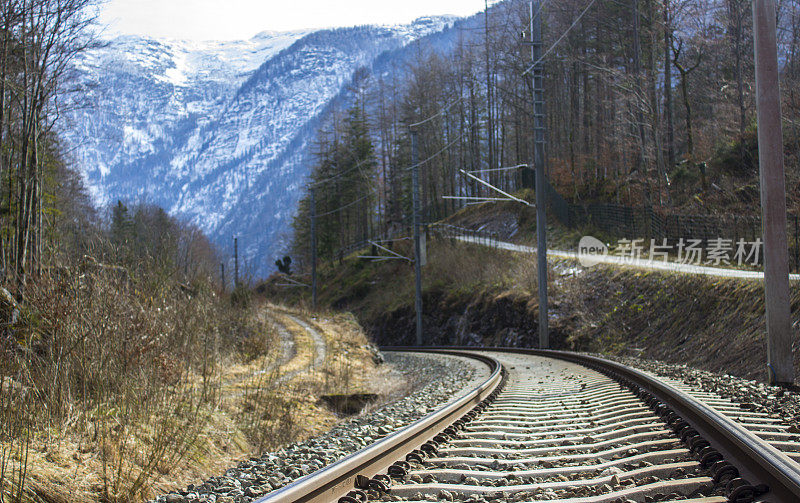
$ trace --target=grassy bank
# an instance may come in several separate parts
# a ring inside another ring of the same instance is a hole
[[[551,344],[556,348],[653,358],[761,380],[766,379],[766,358],[763,284],[759,281],[725,279],[601,266],[586,269],[572,261],[554,261],[549,269]],[[423,270],[424,322],[426,341],[431,344],[476,344],[537,347],[538,319],[536,256],[503,251],[441,239],[429,241],[427,266]],[[322,265],[320,299],[333,308],[352,310],[379,344],[411,343],[414,331],[413,268],[405,261],[373,262],[357,259],[354,255],[342,261]],[[301,304],[305,299],[264,285],[264,291]],[[800,288],[792,284],[792,309],[797,331]],[[412,254],[407,244],[398,249],[402,254]]]
[[[222,472],[239,460],[319,432],[338,421],[335,415],[315,402],[319,395],[369,388],[365,376],[376,370],[366,340],[356,322],[344,316],[329,316],[313,320],[306,312],[290,311],[251,300],[248,294],[222,295],[203,282],[185,286],[155,275],[131,276],[119,267],[63,269],[32,284],[22,305],[7,298],[2,315],[7,324],[0,362],[0,500],[14,502],[137,502]],[[313,349],[305,329],[290,321],[288,315],[307,320],[324,336],[328,354],[322,366],[308,368]],[[296,340],[296,355],[282,362],[278,326],[284,326]],[[282,375],[298,370],[303,372],[275,387]]]

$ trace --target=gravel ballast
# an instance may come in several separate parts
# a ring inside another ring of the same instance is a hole
[[[410,393],[375,409],[347,419],[324,434],[241,462],[218,477],[211,477],[202,484],[190,485],[187,489],[158,497],[156,503],[246,503],[288,484],[297,479],[331,464],[369,445],[466,394],[490,375],[486,364],[464,358],[441,355],[418,355],[388,352],[384,354],[385,359],[406,379]]]
[[[710,392],[739,404],[745,410],[764,413],[778,419],[794,433],[800,433],[800,393],[784,389],[784,388],[725,374],[720,374],[692,368],[685,365],[679,365],[631,357],[620,357],[604,355],[593,355],[618,362],[650,373],[656,376],[675,379],[699,391]]]

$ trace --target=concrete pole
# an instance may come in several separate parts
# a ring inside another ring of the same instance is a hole
[[[421,266],[420,217],[418,152],[417,131],[411,131],[412,165],[412,190],[413,212],[413,222],[415,257],[414,265],[415,269],[415,300],[416,322],[416,346],[423,346],[422,309]]]
[[[317,247],[316,224],[315,188],[311,188],[310,190],[311,238],[311,257],[312,279],[312,308],[315,312],[317,309]]]
[[[549,350],[548,298],[547,269],[546,215],[545,152],[545,133],[544,70],[541,60],[542,50],[541,12],[538,1],[531,4],[532,20],[532,54],[535,65],[533,69],[534,135],[534,152],[535,182],[537,217],[537,256],[539,308],[539,348]]]
[[[788,246],[786,232],[786,206],[785,181],[776,35],[776,5],[774,0],[753,0],[754,41],[761,199],[764,249],[764,262],[768,369],[770,384],[792,385],[794,380],[789,284]]]
[[[549,349],[548,297],[547,270],[546,216],[545,210],[546,204],[546,192],[545,185],[544,166],[540,165],[536,167],[536,196],[537,218],[537,262],[538,284],[539,308],[539,349]]]
[[[238,248],[238,237],[234,237],[234,289],[238,288],[239,284],[239,271]]]

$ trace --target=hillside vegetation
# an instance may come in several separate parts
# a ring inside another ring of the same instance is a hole
[[[460,36],[450,44],[419,44],[405,71],[373,73],[366,70],[354,78],[349,100],[332,113],[318,133],[316,161],[295,221],[293,254],[307,283],[311,248],[311,221],[315,222],[322,302],[335,309],[352,310],[379,343],[410,343],[414,332],[413,279],[411,233],[414,172],[418,173],[418,198],[422,223],[431,224],[423,276],[426,343],[536,346],[537,308],[535,258],[452,241],[437,235],[433,225],[447,223],[496,233],[519,242],[531,242],[535,231],[533,211],[515,202],[483,203],[508,192],[532,203],[534,145],[532,60],[528,45],[519,43],[519,33],[528,41],[530,21],[529,1],[506,0],[460,27]],[[552,206],[549,234],[551,247],[574,248],[581,234],[590,234],[612,243],[621,238],[711,241],[715,238],[756,242],[760,234],[757,135],[753,94],[751,12],[746,2],[684,0],[622,4],[600,0],[590,5],[571,1],[542,9],[547,133],[545,169]],[[566,261],[553,261],[550,273],[552,343],[557,348],[641,355],[763,378],[765,362],[762,284],[752,282],[604,267],[585,269]],[[778,7],[788,210],[799,210],[800,164],[797,45],[800,18],[796,5]],[[258,288],[268,296],[307,304],[307,292],[272,280]],[[797,231],[789,238],[795,268],[799,259]],[[634,210],[649,219],[637,228]],[[793,284],[793,309],[798,306],[798,291]],[[390,258],[383,245],[399,255]],[[380,254],[386,260],[363,258]]]
[[[77,296],[74,312],[65,306],[58,312],[61,329],[52,334],[40,328],[33,346],[39,355],[26,360],[18,359],[16,373],[4,367],[0,405],[2,469],[0,479],[3,501],[38,502],[142,501],[223,472],[238,461],[323,432],[340,419],[317,400],[322,394],[386,391],[372,389],[371,380],[379,373],[360,327],[348,317],[327,315],[313,320],[306,313],[260,304],[231,307],[229,298],[201,288],[192,295],[179,290],[161,292],[158,298],[145,298],[107,274],[88,273],[76,285],[93,291]],[[314,326],[324,338],[326,354],[316,355],[309,333],[293,320],[299,317]],[[288,360],[281,358],[280,332],[293,340],[294,352]],[[52,311],[41,307],[36,313],[52,324]]]
[[[759,215],[758,151],[755,119],[752,20],[750,4],[741,0],[639,0],[623,4],[609,0],[590,3],[568,0],[540,11],[547,56],[543,62],[547,138],[545,168],[549,181],[568,202],[580,205],[599,203],[649,208],[660,215],[712,214],[753,218]],[[447,40],[418,40],[404,64],[392,69],[366,68],[354,76],[346,99],[328,115],[317,133],[316,160],[306,188],[316,190],[312,212],[309,190],[301,203],[295,224],[294,253],[299,262],[308,262],[310,216],[317,215],[320,257],[330,257],[368,239],[406,237],[412,217],[412,167],[419,170],[419,196],[423,222],[439,221],[480,198],[503,196],[466,174],[469,173],[508,193],[531,187],[534,138],[531,51],[519,38],[530,41],[530,3],[526,0],[506,0],[495,4],[484,13],[455,24]],[[780,3],[777,13],[788,203],[789,211],[800,212],[800,140],[798,95],[800,11],[795,3]]]
[[[34,2],[0,1],[0,302],[0,501],[12,503],[132,502],[144,500],[223,471],[235,461],[316,433],[337,421],[335,414],[315,403],[320,394],[363,390],[366,375],[374,373],[373,355],[357,325],[349,318],[328,316],[315,321],[308,315],[254,302],[244,273],[232,290],[218,281],[220,256],[200,229],[172,217],[155,205],[118,201],[106,208],[95,208],[59,135],[64,104],[90,106],[70,71],[75,57],[96,46],[94,17],[97,5],[94,0],[43,0]],[[330,350],[320,354],[305,328],[292,320],[302,318],[317,327],[322,345]],[[291,355],[282,354],[288,338],[294,348]]]
[[[598,266],[583,269],[576,261],[550,260],[549,276],[551,342],[552,348],[652,358],[750,378],[767,379],[763,282],[648,271],[626,267]],[[425,344],[538,347],[538,308],[536,256],[468,244],[433,234],[428,241],[428,263],[422,270]],[[338,260],[323,262],[320,268],[320,299],[327,307],[353,311],[378,344],[414,345],[414,279],[412,263],[400,260],[374,262],[357,256],[372,254],[368,248]],[[450,221],[468,227],[501,231],[516,228],[520,237],[532,233],[526,211],[516,212],[502,204],[487,203],[457,214]],[[256,289],[273,298],[302,305],[308,302],[306,292],[277,287],[274,279]],[[555,227],[548,229],[554,246],[574,248],[582,233]],[[792,282],[792,309],[797,330],[800,306],[800,288]],[[402,255],[414,256],[410,242],[395,242],[394,250]]]

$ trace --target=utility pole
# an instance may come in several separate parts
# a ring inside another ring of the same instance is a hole
[[[316,312],[317,306],[317,252],[316,219],[315,190],[312,186],[310,190],[310,203],[311,225],[311,242],[312,292],[312,309]]]
[[[238,237],[234,237],[234,289],[238,288],[239,284],[239,270],[238,247]]]
[[[536,168],[536,190],[537,232],[537,261],[539,308],[539,349],[549,349],[548,297],[548,286],[546,230],[546,218],[545,207],[546,203],[544,166],[538,165]]]
[[[494,157],[494,140],[495,136],[493,114],[493,93],[492,78],[491,63],[489,45],[489,13],[488,0],[485,0],[484,28],[485,32],[485,54],[486,74],[487,96],[487,115],[488,159],[488,167],[490,170],[496,167]],[[493,183],[495,176],[493,171],[489,171],[489,178]]]
[[[415,269],[415,300],[416,322],[416,346],[423,346],[422,313],[421,265],[420,219],[419,182],[418,149],[417,132],[412,130],[410,133],[411,137],[412,159],[412,184],[413,220],[415,259],[414,263]]]
[[[221,289],[224,294],[226,290],[225,273],[224,262],[221,262],[220,265],[221,285]]]
[[[541,9],[538,1],[531,1],[531,34],[532,56],[534,64],[532,71],[532,82],[534,113],[534,157],[537,224],[537,255],[539,310],[539,349],[549,349],[548,304],[546,227],[546,182],[544,170],[545,166],[545,127],[544,74],[542,55]]]
[[[781,115],[776,35],[776,0],[753,0],[754,45],[756,84],[759,156],[763,238],[764,244],[764,265],[768,364],[769,380],[771,384],[792,385],[794,380],[789,282],[788,248],[786,232],[786,204]]]

